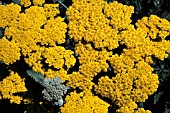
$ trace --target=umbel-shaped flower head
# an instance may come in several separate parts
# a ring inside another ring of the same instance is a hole
[[[62,96],[64,96],[69,88],[69,87],[66,86],[62,84],[62,80],[58,77],[54,77],[53,79],[49,78],[45,78],[44,81],[44,86],[45,88],[42,92],[44,99],[46,99],[46,100],[54,102],[54,105],[62,106],[63,105],[63,101]]]

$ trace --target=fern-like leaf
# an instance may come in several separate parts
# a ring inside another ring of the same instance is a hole
[[[44,84],[44,79],[45,79],[44,75],[43,75],[40,73],[35,72],[31,70],[27,70],[27,74],[31,77],[37,82],[43,86]]]

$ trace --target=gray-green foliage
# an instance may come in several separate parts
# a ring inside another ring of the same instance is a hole
[[[3,38],[4,34],[4,29],[2,28],[0,28],[0,39]]]
[[[62,98],[66,93],[69,88],[70,90],[70,88],[62,84],[63,83],[61,79],[58,77],[54,77],[53,79],[49,78],[45,78],[44,75],[41,74],[33,71],[31,70],[27,70],[28,75],[32,77],[37,83],[41,84],[44,88],[42,91],[43,97],[44,99],[53,103],[53,105],[62,106],[64,103],[63,98]]]
[[[159,92],[155,94],[154,97],[154,104],[157,104],[158,101],[163,94],[163,92]]]
[[[110,3],[114,1],[115,0],[104,0],[108,3]]]
[[[170,113],[170,109],[166,108],[168,107],[166,105],[165,108],[164,113]]]
[[[53,102],[53,104],[58,106],[62,106],[64,102],[62,98],[66,93],[69,88],[69,87],[66,86],[62,84],[62,80],[58,77],[54,77],[54,79],[46,78],[44,80],[44,86],[45,88],[42,92],[44,99],[48,100],[49,101]]]
[[[20,1],[18,0],[11,0],[16,4],[20,4]]]
[[[168,58],[170,61],[170,53],[168,53]]]
[[[42,85],[45,83],[43,83],[45,78],[43,77],[45,76],[40,73],[35,72],[31,70],[27,70],[27,74],[31,77],[38,83]]]
[[[52,0],[55,2],[53,3],[60,2],[65,2],[65,0]]]

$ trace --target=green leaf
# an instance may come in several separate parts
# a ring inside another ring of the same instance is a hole
[[[155,105],[163,94],[163,92],[159,92],[155,94],[154,97],[154,103]]]
[[[168,53],[168,58],[170,61],[170,53]],[[169,15],[169,17],[170,17],[170,16]]]
[[[18,0],[11,0],[16,4],[20,4],[20,1]]]
[[[104,0],[108,3],[111,3],[115,1],[113,0]]]
[[[4,29],[2,28],[0,28],[0,39],[3,38],[4,34],[3,36]]]
[[[37,82],[42,85],[44,84],[44,79],[45,79],[44,75],[43,75],[40,73],[35,72],[31,70],[27,70],[27,74],[31,77]]]
[[[52,0],[55,2],[53,3],[60,2],[65,2],[65,0]]]
[[[167,14],[166,14],[165,18],[170,21],[170,13],[169,13]],[[168,58],[170,61],[170,52]]]

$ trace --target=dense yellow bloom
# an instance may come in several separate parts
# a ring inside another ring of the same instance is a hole
[[[125,56],[129,56],[130,58],[136,62],[140,61],[141,60],[145,59],[146,62],[146,59],[148,63],[152,63],[151,59],[150,61],[152,55],[153,55],[158,58],[162,60],[163,60],[168,57],[168,54],[166,54],[170,51],[169,46],[170,42],[167,40],[163,39],[163,36],[159,41],[155,41],[159,39],[154,39],[149,36],[148,33],[150,30],[144,25],[146,24],[142,24],[143,21],[145,22],[146,20],[146,18],[141,19],[144,20],[141,22],[139,21],[137,24],[137,26],[140,26],[136,29],[134,29],[134,28],[130,30],[122,31],[119,36],[119,37],[121,40],[120,44],[124,44],[126,45],[128,49],[124,49],[122,54],[121,55]],[[153,30],[153,31],[157,32],[154,30]]]
[[[109,66],[106,62],[107,61],[104,61],[100,60],[99,62],[93,61],[86,63],[83,64],[79,66],[79,72],[84,75],[84,77],[89,79],[90,80],[94,79],[92,78],[94,77],[100,72],[103,70],[105,72],[107,72],[107,70]]]
[[[33,4],[36,6],[42,6],[43,3],[45,3],[45,0],[33,0]]]
[[[27,7],[31,5],[31,1],[33,2],[34,6],[42,6],[43,3],[45,3],[45,0],[23,0],[19,0],[21,5],[25,7]]]
[[[142,40],[138,42],[138,41],[135,43],[136,42],[132,43],[136,45],[134,45],[127,49],[124,49],[122,54],[120,55],[125,56],[127,56],[131,58],[132,60],[136,62],[147,58],[151,59],[152,54],[153,55],[161,60],[163,60],[168,57],[168,54],[166,53],[170,52],[170,48],[169,50],[170,45],[170,41],[166,40],[162,40],[161,42],[156,42],[152,41],[147,37]],[[131,42],[133,41],[128,40],[126,44]],[[150,59],[148,62],[152,63],[152,62]],[[132,38],[131,40],[133,40]]]
[[[40,27],[45,24],[45,23],[47,19],[45,15],[46,15],[44,10],[43,7],[33,6],[29,7],[31,8],[26,9],[24,14],[26,15],[28,19],[32,21],[33,24],[34,22],[34,25],[37,25],[35,26]]]
[[[126,55],[120,55],[120,56],[117,54],[113,55],[109,60],[111,65],[114,70],[115,73],[127,72],[126,71],[133,68],[134,66],[134,60],[130,57],[128,55],[124,56]]]
[[[18,96],[11,96],[10,99],[10,103],[13,103],[20,104],[22,99],[24,99],[22,97]]]
[[[28,16],[23,13],[22,12],[19,16],[18,14],[18,18],[15,20],[14,20],[9,23],[9,28],[7,28],[12,30],[10,31],[9,31],[6,33],[4,33],[8,35],[13,34],[14,35],[19,31],[17,30],[26,30],[31,29],[35,27],[34,23],[28,18],[26,17]],[[12,33],[16,33],[14,34]]]
[[[92,80],[94,76],[95,76],[100,72],[102,71],[102,69],[101,65],[102,61],[101,63],[93,61],[91,61],[91,62],[83,64],[79,66],[79,72],[83,74],[85,78],[89,78],[87,79]],[[109,67],[107,63],[105,61],[105,64],[104,64],[106,68],[106,71],[108,67]]]
[[[148,96],[152,94],[156,91],[157,91],[158,85],[159,84],[158,75],[154,74],[152,74],[153,68],[145,62],[143,61],[141,61],[136,64],[134,69],[130,70],[129,71],[128,73],[129,77],[133,80],[133,84],[134,86],[132,91],[131,89],[131,94],[130,94],[132,99],[134,100],[132,101],[139,102],[145,102],[145,101],[148,97]]]
[[[117,111],[116,109],[116,113],[134,113],[134,109],[138,108],[137,107],[137,104],[134,102],[129,102],[126,106],[120,107]]]
[[[108,93],[113,91],[114,85],[111,79],[110,80],[108,76],[104,76],[106,77],[101,77],[98,81],[98,86],[95,85],[95,92],[103,96],[103,97],[107,97],[110,98],[110,95],[109,97]]]
[[[92,83],[90,79],[86,77],[82,74],[78,72],[73,72],[73,73],[69,75],[69,79],[68,80],[67,85],[75,89],[75,88],[79,88],[79,89],[87,91],[85,90],[91,90],[93,85],[93,81]]]
[[[144,108],[139,108],[133,113],[153,113],[149,110],[144,110]]]
[[[26,12],[24,13],[19,13],[19,10],[18,13],[17,18],[12,18],[12,20],[8,23],[9,27],[16,27],[18,28],[14,30],[16,30],[20,29],[21,30],[26,30],[36,28],[40,28],[43,24],[44,26],[45,22],[47,19],[45,15],[45,13],[43,7],[33,6],[32,6],[24,11]],[[7,7],[6,7],[6,8],[10,9]]]
[[[5,5],[7,6],[1,5],[0,6],[0,13],[1,11],[0,16],[0,27],[5,28],[3,27],[8,26],[12,21],[13,23],[13,20],[17,19],[19,15],[20,10],[21,12],[21,7],[19,5],[12,3],[10,4]]]
[[[4,35],[7,39],[12,40],[10,45],[11,47],[9,51],[9,57],[4,57],[5,55],[7,56],[7,54],[2,53],[1,56],[3,56],[0,60],[4,60],[4,63],[8,64],[11,63],[16,62],[14,61],[19,60],[20,55],[19,51],[21,48],[21,51],[25,58],[24,59],[25,61],[34,71],[39,72],[44,75],[44,71],[42,62],[43,58],[41,56],[43,52],[44,54],[44,45],[51,46],[56,46],[56,41],[59,45],[60,44],[65,42],[65,34],[67,26],[68,25],[63,22],[65,20],[60,17],[58,17],[54,19],[52,16],[56,16],[55,15],[51,15],[51,12],[53,14],[58,12],[58,9],[55,8],[59,5],[55,5],[50,4],[45,6],[45,8],[37,6],[30,6],[32,7],[26,9],[24,13],[19,13],[21,9],[18,5],[11,4],[9,5],[0,7],[3,15],[0,18],[2,17],[2,21],[10,20],[9,21],[9,23],[1,22],[5,24],[0,27],[3,27],[8,26],[5,30]],[[75,59],[71,56],[70,55],[69,59],[67,55],[63,56],[66,58],[65,65],[69,67],[73,65],[75,63]],[[2,45],[3,52],[5,50],[6,52],[9,47],[8,47]],[[7,15],[5,16],[5,14],[10,14],[9,19],[5,17],[8,17]],[[52,10],[48,10],[51,6]],[[16,48],[15,49],[15,51],[13,51],[14,47]],[[15,53],[15,56],[11,55]],[[50,20],[48,15],[49,16],[51,16]],[[14,46],[16,45],[19,47]],[[11,9],[14,8],[16,9]],[[17,14],[12,14],[15,13]],[[6,59],[9,58],[11,59]]]
[[[69,25],[68,23],[69,33],[68,31],[70,38],[74,38],[74,39],[76,42],[84,38],[85,41],[89,42],[93,42],[95,48],[101,48],[108,47],[109,51],[110,50],[117,48],[119,46],[118,42],[118,38],[117,35],[118,29],[113,29],[113,27],[109,25],[111,25],[111,20],[108,19],[103,11],[107,10],[108,9],[104,7],[107,5],[109,5],[103,0],[91,1],[85,0],[82,0],[78,1],[74,1],[72,5],[72,6],[69,7],[66,13],[68,15]],[[113,15],[116,17],[117,12]]]
[[[6,65],[12,64],[18,60],[20,60],[21,52],[20,54],[20,49],[18,45],[18,44],[13,41],[8,41],[4,36],[1,40],[0,38],[0,61],[2,61],[6,64],[8,64]]]
[[[44,75],[43,63],[42,62],[43,58],[41,57],[43,52],[44,52],[44,48],[42,47],[34,46],[28,47],[30,46],[26,46],[25,50],[22,51],[26,54],[26,55],[24,59],[27,64],[31,67],[32,67],[33,71],[38,72]],[[32,51],[31,49],[32,47]]]
[[[71,92],[69,97],[69,94],[66,98],[66,102],[63,107],[60,108],[62,113],[108,113],[108,108],[110,105],[102,100],[98,97],[93,95],[90,91],[85,91],[87,92],[82,92],[78,94],[75,92]]]
[[[125,74],[121,76],[119,74],[117,75],[111,79],[110,80],[108,76],[102,77],[98,80],[98,85],[95,85],[95,91],[96,93],[101,95],[101,96],[109,98],[114,102],[116,102],[115,104],[119,106],[126,106],[129,102],[133,101],[130,97],[130,91],[132,90],[132,86],[133,84],[132,79],[128,78],[128,76],[129,75]]]
[[[44,25],[44,29],[46,36],[44,39],[42,37],[41,43],[47,45],[49,44],[51,46],[55,46],[57,41],[58,44],[61,44],[65,42],[65,36],[67,25],[67,24],[63,22],[64,20],[63,18],[59,17],[55,18],[56,19],[52,18],[51,18],[45,22],[47,23]]]
[[[170,45],[170,41],[168,40],[169,41],[165,40],[162,40],[162,42],[153,42],[153,47],[152,48],[154,49],[153,54],[154,56],[155,54],[155,58],[156,57],[163,61],[165,57],[166,59],[168,56],[169,51],[170,53],[170,47],[169,49]]]
[[[163,39],[165,39],[167,35],[168,36],[170,33],[170,22],[168,20],[161,18],[159,18],[159,17],[155,15],[151,15],[148,19],[148,17],[144,17],[136,23],[137,28],[147,29],[146,30],[145,32],[147,32],[149,37],[152,39],[156,39],[157,37],[158,36]],[[146,28],[150,27],[149,28],[149,29]]]
[[[116,77],[112,77],[112,79],[109,79],[108,76],[102,77],[98,80],[98,85],[95,85],[95,92],[103,96],[103,97],[107,97],[111,99],[114,103],[115,100],[118,106],[126,106],[130,101],[137,102],[145,102],[145,101],[148,97],[148,96],[152,94],[157,90],[159,82],[158,77],[156,74],[152,74],[153,68],[142,60],[135,65],[133,69],[130,69],[126,71],[116,75]]]
[[[58,17],[54,19],[55,14],[59,13],[57,12],[59,11],[55,8],[59,5],[54,5],[50,4],[43,6],[45,7],[32,6],[24,11],[26,12],[24,13],[20,13],[19,6],[15,5],[14,6],[11,3],[10,8],[8,5],[0,8],[2,8],[2,12],[1,14],[8,12],[9,9],[10,13],[10,16],[5,15],[5,14],[0,17],[2,21],[3,25],[0,26],[3,27],[4,27],[8,25],[10,27],[7,27],[5,31],[5,35],[6,37],[14,39],[17,43],[19,39],[20,40],[24,40],[21,38],[28,39],[25,37],[27,37],[32,40],[36,40],[34,42],[35,44],[33,45],[36,45],[36,43],[41,43],[41,45],[45,45],[56,46],[56,41],[59,45],[60,44],[65,42],[65,36],[67,25],[67,24],[63,22],[64,20],[63,18],[59,17]],[[12,10],[13,6],[16,10]],[[48,19],[49,16],[53,18]],[[25,45],[21,43],[20,43],[20,45]],[[48,10],[51,9],[53,10]],[[11,14],[14,13],[16,14]],[[9,22],[4,22],[7,21]]]
[[[46,59],[45,62],[46,64],[47,62],[48,66],[54,66],[54,68],[60,69],[64,67],[65,65],[67,68],[68,69],[76,63],[76,60],[73,55],[74,52],[70,50],[66,50],[64,47],[60,46],[58,46],[54,47],[46,48],[43,54],[43,55]]]
[[[144,77],[140,77],[136,78],[136,81],[134,78],[134,87],[135,87],[131,92],[131,96],[135,102],[145,102],[145,101],[148,97],[148,95],[150,95],[154,93],[156,91],[157,91],[159,80],[158,81],[158,76],[155,74],[148,74],[147,76],[141,75]]]
[[[47,78],[54,78],[56,75],[58,77],[64,82],[69,79],[69,74],[68,76],[66,69],[65,71],[63,67],[62,69],[55,71],[57,70],[48,69],[48,70],[44,72],[44,74],[46,77]]]
[[[134,14],[134,7],[132,6],[122,5],[124,4],[119,3],[116,1],[115,1],[112,3],[106,4],[104,8],[104,13],[106,16],[111,18],[110,20],[110,24],[112,25],[114,29],[119,29],[119,30],[128,28],[132,20],[130,19],[132,14],[133,12]]]
[[[150,113],[150,111],[139,108],[138,110],[136,102],[145,102],[145,100],[157,90],[159,82],[157,75],[152,73],[153,68],[149,65],[153,63],[152,56],[156,57],[161,60],[168,57],[168,52],[170,52],[170,41],[164,40],[170,33],[170,22],[166,20],[153,15],[149,17],[144,17],[137,22],[135,26],[131,24],[131,16],[134,11],[134,7],[124,5],[115,1],[109,4],[103,0],[72,0],[73,4],[68,9],[66,13],[68,17],[68,25],[65,23],[63,18],[56,16],[60,13],[59,9],[59,4],[43,4],[45,0],[20,0],[20,4],[26,7],[30,6],[30,7],[26,9],[24,13],[20,13],[21,9],[19,5],[12,4],[5,6],[0,6],[0,27],[6,27],[4,33],[5,37],[0,40],[0,60],[7,64],[11,64],[17,60],[19,60],[20,54],[20,50],[23,55],[25,61],[34,71],[39,72],[48,78],[52,78],[56,76],[67,82],[66,84],[76,90],[77,88],[84,91],[80,93],[73,92],[67,95],[65,105],[61,109],[61,113],[78,113],[82,112],[87,113],[107,113],[109,105],[98,97],[93,95],[91,91],[94,85],[95,93],[110,99],[115,104],[119,106],[117,113]],[[67,50],[61,46],[65,41],[67,28],[68,27],[69,38],[75,39],[75,51]],[[93,83],[93,79],[101,72],[107,72],[110,65],[114,70],[113,75],[106,76],[102,75],[97,84]],[[0,99],[7,98],[11,99],[11,102],[20,103],[21,97],[8,95],[8,92],[3,92],[0,90],[3,93]],[[70,74],[67,73],[70,67],[75,65],[76,59],[73,54],[78,55],[79,64],[78,71]],[[121,54],[114,53],[114,49],[121,47],[121,45],[125,46]],[[31,2],[37,6],[31,6]],[[0,84],[4,83],[5,79]]]
[[[144,108],[137,108],[137,104],[135,102],[131,102],[129,103],[128,104],[128,105],[121,107],[115,111],[117,112],[115,113],[150,113],[152,112],[148,110],[144,110]],[[137,110],[136,111],[136,109],[137,109]]]
[[[11,71],[9,76],[4,79],[2,79],[4,80],[0,82],[0,94],[1,94],[3,99],[10,99],[10,102],[13,103],[20,104],[22,99],[23,98],[19,96],[15,96],[12,94],[16,93],[23,92],[27,91],[27,87],[26,89],[24,79],[21,78],[18,74],[19,73],[13,73],[15,72]]]
[[[49,16],[50,18],[55,16],[60,13],[59,8],[58,10],[59,4],[44,4],[44,10],[46,14],[47,19]]]
[[[31,5],[31,1],[29,0],[19,0],[21,5],[25,7],[27,7]]]
[[[76,44],[75,51],[75,53],[79,55],[78,59],[79,59],[80,64],[88,63],[94,61],[98,62],[102,60],[103,61],[105,61],[109,59],[110,56],[111,58],[112,52],[109,52],[105,49],[104,48],[101,52],[99,49],[99,51],[92,49],[94,48],[90,45],[92,44],[87,44],[85,45],[81,43],[77,43],[79,44]]]

